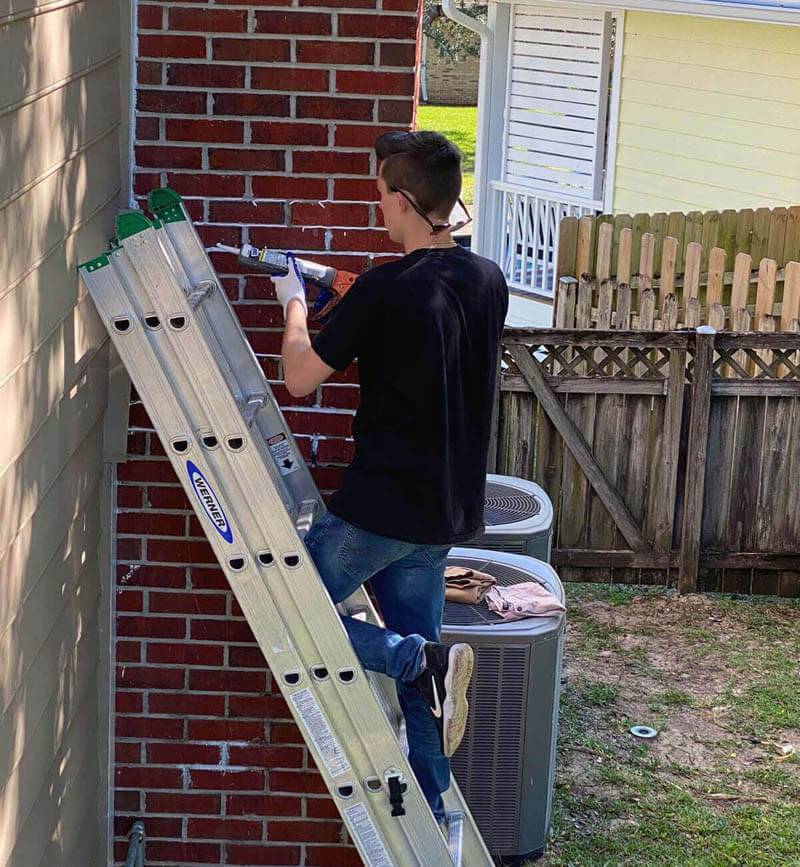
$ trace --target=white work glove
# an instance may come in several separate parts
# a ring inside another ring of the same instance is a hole
[[[289,272],[284,276],[273,276],[272,281],[276,289],[277,297],[283,307],[285,317],[289,302],[293,299],[297,299],[303,307],[306,317],[308,313],[306,301],[306,287],[293,253],[286,253],[289,264]]]

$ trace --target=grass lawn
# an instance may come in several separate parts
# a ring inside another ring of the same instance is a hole
[[[616,865],[694,867],[797,867],[800,863],[800,606],[796,600],[744,599],[705,595],[677,596],[659,589],[567,583],[568,613],[551,839],[537,867],[611,867]],[[650,726],[659,733],[652,741],[634,738],[628,730],[635,724]]]
[[[417,113],[417,130],[429,130],[441,133],[456,144],[462,152],[464,158],[462,163],[463,179],[462,196],[466,205],[472,205],[473,199],[475,148],[477,113],[477,107],[419,105]]]

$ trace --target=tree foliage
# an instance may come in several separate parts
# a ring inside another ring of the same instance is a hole
[[[425,0],[423,8],[423,32],[441,57],[453,61],[480,54],[480,38],[476,33],[446,17],[439,2],[435,0]],[[486,21],[488,5],[472,0],[463,0],[458,4],[461,11],[482,21]]]

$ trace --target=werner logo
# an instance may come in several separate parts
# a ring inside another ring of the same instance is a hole
[[[204,510],[220,534],[228,543],[232,543],[233,539],[232,532],[224,512],[211,487],[197,466],[192,462],[187,460],[186,464],[191,484]]]

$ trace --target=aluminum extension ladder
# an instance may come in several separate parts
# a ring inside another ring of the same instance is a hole
[[[402,716],[392,681],[379,674],[365,676],[335,609],[301,540],[325,506],[182,202],[173,191],[158,188],[148,197],[154,220],[135,210],[118,216],[116,245],[78,269],[159,435],[211,545],[364,863],[370,867],[459,865],[487,867],[494,864],[453,777],[444,798],[448,818],[448,841],[440,832],[405,755]],[[381,623],[363,587],[339,606],[339,611]]]

